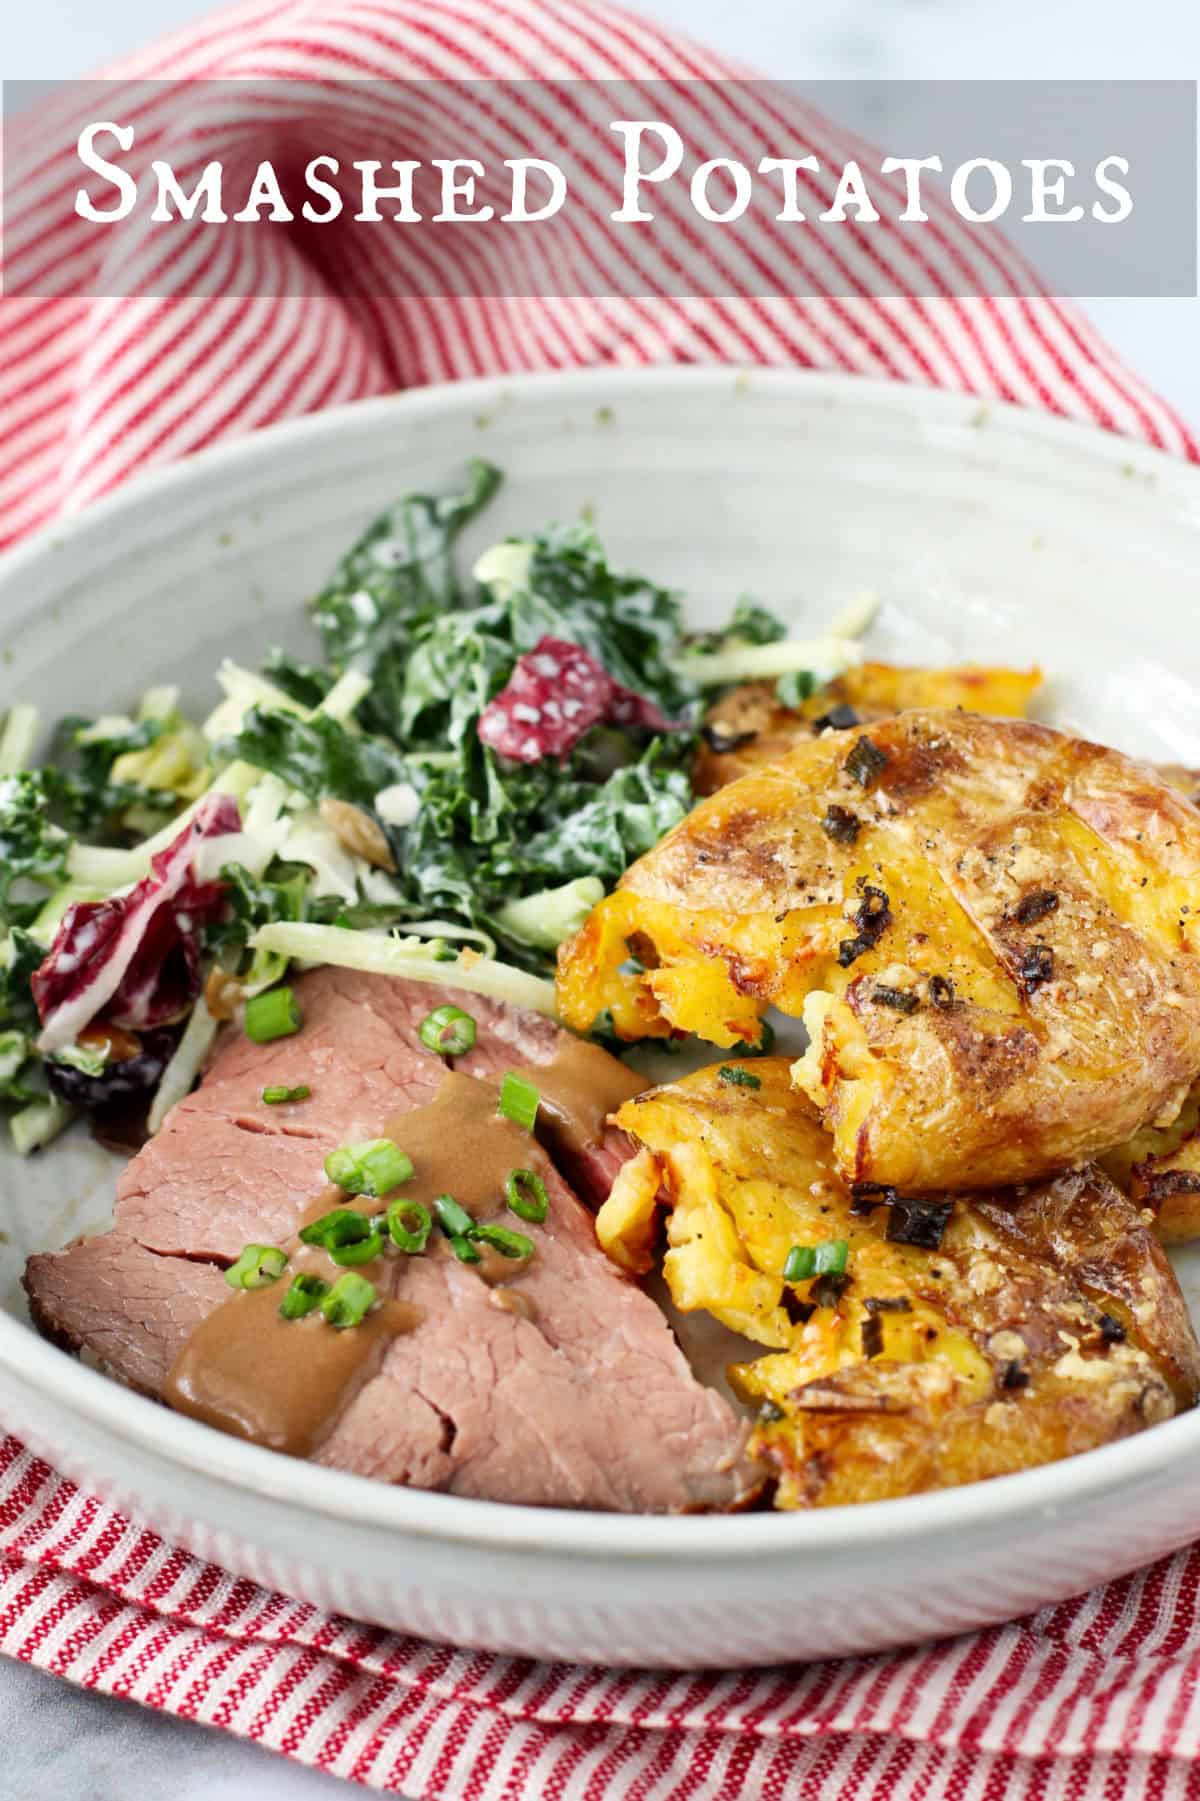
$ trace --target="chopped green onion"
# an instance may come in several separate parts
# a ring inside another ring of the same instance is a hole
[[[510,1173],[504,1186],[508,1208],[519,1217],[531,1223],[541,1223],[546,1219],[548,1208],[548,1197],[544,1183],[537,1173],[528,1169],[518,1169]]]
[[[793,1246],[790,1250],[783,1266],[783,1281],[792,1283],[807,1279],[815,1274],[815,1251],[813,1247]]]
[[[718,1072],[718,1080],[727,1084],[757,1090],[761,1088],[761,1078],[742,1067],[735,1065],[722,1065]]]
[[[533,1241],[525,1235],[496,1224],[485,1223],[477,1226],[474,1232],[475,1239],[491,1246],[506,1258],[525,1261],[533,1256],[535,1249]]]
[[[348,1193],[380,1198],[411,1179],[414,1171],[411,1159],[390,1139],[383,1138],[357,1145],[342,1147],[330,1153],[325,1160],[324,1169],[330,1181]]]
[[[455,1256],[461,1261],[468,1263],[476,1263],[481,1261],[481,1253],[472,1239],[464,1235],[452,1235],[449,1239],[450,1246]]]
[[[466,1237],[475,1231],[475,1222],[470,1213],[448,1194],[442,1194],[435,1198],[433,1205],[443,1231],[451,1238],[459,1236]]]
[[[504,1075],[501,1086],[499,1105],[499,1111],[502,1116],[529,1131],[533,1130],[537,1115],[540,1099],[539,1092],[533,1085],[510,1071]]]
[[[311,1088],[307,1085],[292,1087],[281,1085],[267,1086],[262,1092],[262,1101],[269,1106],[303,1101],[311,1097]]]
[[[298,1236],[303,1244],[321,1247],[338,1264],[362,1263],[380,1254],[382,1242],[372,1220],[357,1210],[340,1208],[332,1210],[303,1228]]]
[[[270,1285],[282,1275],[287,1263],[286,1254],[279,1248],[258,1244],[248,1244],[237,1259],[225,1272],[225,1282],[235,1289],[257,1290]]]
[[[421,1023],[419,1030],[420,1041],[429,1050],[441,1056],[464,1056],[475,1045],[477,1034],[476,1022],[472,1016],[457,1006],[444,1005],[430,1012]]]
[[[293,1320],[305,1317],[315,1309],[329,1291],[329,1284],[316,1274],[300,1273],[294,1277],[279,1306],[279,1313],[286,1320]]]
[[[366,1238],[359,1240],[326,1247],[327,1253],[333,1262],[340,1266],[355,1266],[369,1262],[379,1257],[383,1250],[383,1240],[379,1230],[372,1230]]]
[[[429,1234],[434,1229],[428,1207],[423,1207],[419,1201],[393,1201],[383,1217],[387,1226],[388,1236],[398,1251],[405,1251],[409,1257],[417,1257],[429,1242]]]
[[[327,1322],[339,1330],[359,1325],[375,1301],[377,1292],[372,1283],[354,1272],[348,1271],[339,1277],[319,1303],[323,1315]]]
[[[295,1034],[303,1024],[301,1011],[290,985],[272,989],[255,996],[247,1002],[245,1010],[245,1031],[248,1038],[257,1043],[264,1043]]]
[[[783,1266],[783,1280],[792,1283],[827,1274],[842,1275],[848,1266],[849,1242],[844,1239],[831,1239],[814,1246],[792,1246]]]
[[[844,1239],[831,1239],[819,1244],[815,1251],[815,1271],[816,1275],[829,1274],[841,1274],[846,1271],[849,1255],[849,1242]]]

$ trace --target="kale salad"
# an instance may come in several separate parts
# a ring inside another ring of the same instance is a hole
[[[456,541],[497,492],[501,472],[477,460],[456,494],[408,496],[370,524],[308,607],[316,638],[310,662],[273,648],[257,672],[227,662],[216,672],[222,699],[203,721],[184,716],[175,685],[152,688],[125,713],[59,720],[43,761],[34,761],[43,726],[35,706],[13,704],[0,731],[0,1095],[15,1149],[24,1155],[47,1144],[78,1114],[138,1113],[152,1132],[195,1081],[221,1021],[253,1006],[264,1020],[283,1005],[288,967],[328,964],[449,984],[553,1013],[555,952],[629,866],[683,818],[694,800],[691,769],[706,702],[722,686],[752,677],[776,680],[788,705],[856,659],[863,618],[842,620],[825,638],[798,642],[766,607],[739,599],[720,632],[688,633],[679,596],[645,576],[615,571],[588,523],[494,544],[464,572]]]

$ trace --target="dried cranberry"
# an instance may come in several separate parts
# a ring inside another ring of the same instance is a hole
[[[73,1066],[48,1059],[44,1065],[49,1086],[56,1096],[73,1107],[89,1113],[148,1097],[156,1090],[177,1042],[177,1033],[166,1029],[145,1034],[138,1055],[108,1063],[99,1075],[89,1076]]]
[[[477,729],[479,740],[504,757],[523,763],[536,763],[547,757],[563,758],[594,726],[604,722],[659,731],[678,729],[653,702],[616,682],[590,652],[565,640],[544,636],[532,650],[519,658],[505,687],[491,700],[480,716]]]

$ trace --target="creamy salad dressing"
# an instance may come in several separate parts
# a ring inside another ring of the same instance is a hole
[[[382,1203],[327,1186],[301,1207],[284,1276],[263,1289],[235,1291],[193,1331],[169,1374],[164,1397],[173,1408],[241,1438],[302,1458],[313,1454],[354,1396],[379,1369],[392,1339],[419,1326],[424,1313],[387,1290],[403,1286],[408,1258],[391,1256],[355,1267],[384,1297],[359,1325],[335,1330],[317,1310],[296,1322],[281,1319],[278,1306],[294,1274],[313,1273],[333,1283],[342,1271],[321,1248],[299,1245],[299,1229],[341,1205],[371,1214],[382,1210]],[[507,1210],[504,1183],[515,1169],[529,1169],[546,1179],[553,1174],[549,1159],[529,1133],[498,1113],[495,1086],[449,1070],[430,1104],[388,1117],[382,1132],[411,1157],[415,1175],[399,1192],[431,1209],[437,1196],[449,1194],[481,1223],[499,1221],[536,1239],[539,1232]],[[531,1072],[558,1143],[581,1151],[599,1142],[607,1114],[647,1084],[597,1047],[573,1041],[548,1067]],[[491,1287],[494,1304],[527,1321],[537,1316],[534,1299],[514,1285],[529,1267],[482,1243],[479,1262],[459,1266]],[[454,1254],[436,1229],[425,1255],[446,1258]]]

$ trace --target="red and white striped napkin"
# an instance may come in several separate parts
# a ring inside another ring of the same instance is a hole
[[[332,1617],[208,1566],[76,1489],[10,1439],[0,1442],[0,1650],[78,1682],[221,1727],[379,1790],[458,1801],[836,1801],[1139,1799],[1200,1794],[1200,1554],[1194,1551],[1019,1624],[909,1653],[772,1671],[704,1675],[587,1671],[440,1648]],[[120,300],[79,298],[0,301],[0,543],[11,542],[145,469],[256,426],[350,399],[435,380],[583,364],[730,361],[832,369],[952,388],[1053,410],[1200,460],[1200,446],[1176,414],[1122,367],[1074,309],[1048,297],[957,299],[926,270],[922,283],[933,298],[876,298],[879,259],[907,267],[914,247],[884,221],[871,231],[871,278],[848,251],[843,296],[790,300],[559,299],[341,301],[321,299]],[[121,117],[137,117],[138,83],[157,78],[702,79],[745,75],[726,61],[613,8],[574,0],[257,0],[178,36],[109,73],[131,83]],[[93,247],[53,204],[78,172],[64,158],[37,166],[4,222],[8,245],[43,233],[56,256],[78,259],[80,289],[97,285]],[[828,167],[857,152],[835,127],[805,118]],[[950,261],[976,253],[952,215],[940,218],[938,246]],[[599,250],[615,264],[627,253],[612,231]]]

